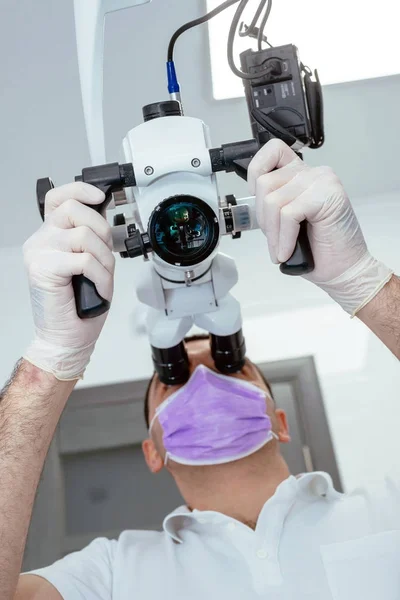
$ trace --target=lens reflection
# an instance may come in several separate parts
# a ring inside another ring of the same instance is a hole
[[[161,249],[178,257],[183,257],[190,256],[193,252],[197,252],[207,243],[210,230],[206,217],[200,208],[190,202],[177,202],[167,208],[159,214],[155,228],[155,233],[157,242]]]

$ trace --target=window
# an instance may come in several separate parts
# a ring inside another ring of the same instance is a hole
[[[400,9],[396,0],[381,0],[377,3],[368,3],[364,0],[274,0],[271,15],[265,32],[270,42],[276,46],[293,42],[298,48],[300,59],[313,70],[317,68],[323,85],[390,75],[400,73],[399,26]],[[243,82],[231,72],[227,63],[226,50],[228,32],[237,4],[209,21],[209,34],[214,99],[225,99],[243,96]],[[235,49],[238,65],[240,52],[250,47],[256,48],[256,42],[247,38],[237,38]],[[248,24],[259,0],[249,0],[249,12],[244,12],[243,21]],[[222,0],[207,0],[207,10],[211,10],[220,4]]]

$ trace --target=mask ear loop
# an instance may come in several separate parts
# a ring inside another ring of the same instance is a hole
[[[152,428],[154,424],[155,420],[156,419],[158,415],[157,410],[153,417],[150,423],[150,425],[148,431],[149,437],[151,437],[152,432]]]
[[[156,411],[156,412],[150,423],[149,432],[149,437],[151,437],[151,431],[153,427],[155,421],[158,416],[158,411]],[[168,452],[165,452],[164,465],[164,467],[166,467],[168,462]]]
[[[149,436],[151,436],[152,430],[152,428],[157,417],[159,417],[160,412],[162,412],[163,408],[165,408],[169,403],[169,399],[168,397],[165,401],[156,408],[155,413],[150,423],[150,425],[148,430]]]
[[[149,437],[151,437],[152,432],[152,428],[154,424],[155,420],[158,416],[158,413],[157,410],[151,421],[148,431]],[[164,462],[164,466],[167,466],[169,453],[166,451]]]

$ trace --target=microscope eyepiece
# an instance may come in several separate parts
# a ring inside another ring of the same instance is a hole
[[[241,328],[237,333],[226,336],[211,335],[211,352],[216,367],[222,374],[232,374],[241,370],[245,363],[246,348],[245,341]]]
[[[152,357],[155,370],[158,375],[161,382],[168,385],[172,385],[183,384],[187,382],[189,378],[189,359],[183,342],[173,347],[163,349],[152,346]]]

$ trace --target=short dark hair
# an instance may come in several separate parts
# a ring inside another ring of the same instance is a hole
[[[149,400],[150,388],[154,378],[155,374],[154,372],[150,379],[145,393],[144,404],[144,416],[147,428],[149,428],[150,423],[149,414]],[[205,340],[209,339],[209,335],[205,334],[197,334],[185,338],[185,343],[189,343],[195,341],[201,340]],[[273,395],[271,387],[269,383],[262,372],[257,365],[254,365],[258,372],[260,376],[272,397],[273,399]]]

